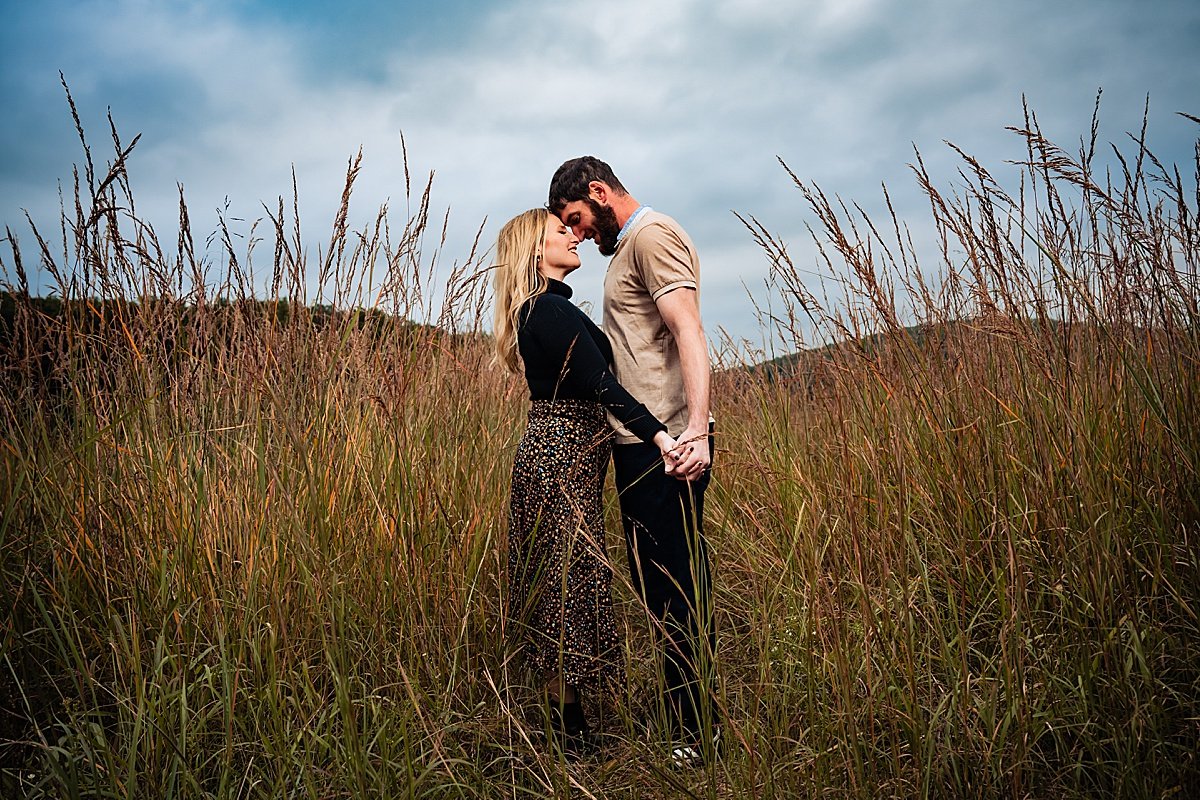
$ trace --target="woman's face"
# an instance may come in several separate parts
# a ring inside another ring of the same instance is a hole
[[[556,217],[551,214],[546,224],[545,240],[540,263],[540,270],[548,277],[560,280],[572,271],[580,266],[580,259],[576,251],[579,241],[572,231]]]

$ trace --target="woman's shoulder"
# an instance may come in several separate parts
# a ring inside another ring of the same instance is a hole
[[[522,308],[522,312],[527,315],[575,313],[579,309],[568,298],[552,293],[544,292],[526,300]]]
[[[574,324],[582,312],[567,298],[551,293],[542,293],[531,298],[524,303],[521,310],[519,326],[521,330],[536,329],[544,331],[559,330],[565,326]]]

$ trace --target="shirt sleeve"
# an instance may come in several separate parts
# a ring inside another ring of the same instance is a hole
[[[698,289],[698,277],[695,273],[690,243],[681,238],[678,232],[663,224],[650,223],[637,232],[633,262],[644,285],[655,302],[664,294],[678,288]]]
[[[563,364],[559,382],[576,390],[579,395],[594,397],[631,432],[646,443],[652,443],[656,432],[667,430],[666,426],[653,415],[617,381],[599,348],[583,323],[582,312],[567,300],[551,295],[540,295],[533,304],[524,329],[552,363]]]

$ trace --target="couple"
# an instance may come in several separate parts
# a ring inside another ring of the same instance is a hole
[[[702,517],[712,451],[708,353],[699,315],[699,263],[690,238],[674,220],[636,202],[605,163],[591,156],[566,161],[553,175],[548,208],[530,210],[509,221],[499,233],[495,282],[495,340],[499,361],[527,378],[531,400],[528,427],[517,449],[512,475],[508,570],[508,634],[522,646],[526,662],[545,687],[552,727],[569,755],[594,745],[581,702],[582,689],[621,684],[622,650],[614,617],[602,511],[602,490],[611,451],[633,583],[656,621],[668,742],[676,763],[696,764],[712,753],[711,739],[701,732],[713,729],[710,662],[712,653],[711,584]],[[564,278],[581,264],[576,247],[585,239],[594,240],[601,254],[612,257],[604,283],[604,332],[573,304]]]

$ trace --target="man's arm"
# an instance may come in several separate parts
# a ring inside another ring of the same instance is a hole
[[[682,287],[663,294],[655,302],[665,323],[672,333],[678,348],[688,409],[687,428],[679,438],[678,459],[673,469],[667,470],[677,477],[693,480],[700,478],[711,463],[709,448],[710,384],[710,368],[708,348],[701,323],[696,291],[690,288]]]

